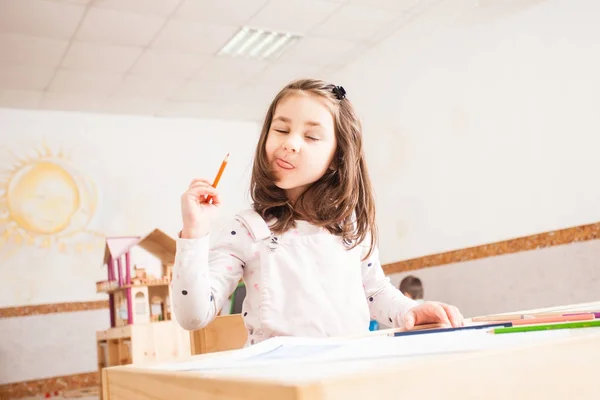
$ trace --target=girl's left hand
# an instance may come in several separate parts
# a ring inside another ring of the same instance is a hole
[[[417,325],[432,323],[439,323],[448,324],[454,327],[464,326],[464,318],[457,307],[439,302],[428,301],[414,307],[405,314],[403,320],[406,329],[410,329]]]

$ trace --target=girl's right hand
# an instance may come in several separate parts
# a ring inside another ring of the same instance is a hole
[[[209,233],[211,222],[217,217],[219,208],[221,201],[218,192],[207,179],[194,179],[190,184],[189,189],[181,196],[181,208],[183,224],[183,229],[181,233],[181,238],[199,238]]]

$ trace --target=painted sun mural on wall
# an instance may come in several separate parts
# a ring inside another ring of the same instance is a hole
[[[88,226],[97,209],[98,195],[95,185],[76,170],[62,150],[54,153],[45,143],[32,155],[20,156],[13,154],[13,163],[7,168],[0,168],[0,247],[20,245],[56,249],[61,252],[72,252],[91,251],[103,245],[103,235],[89,230]]]

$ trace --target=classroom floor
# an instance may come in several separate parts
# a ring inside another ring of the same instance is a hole
[[[33,400],[49,399],[58,400],[67,399],[90,400],[99,400],[100,387],[92,387],[78,390],[74,390],[62,392],[58,392],[42,394],[37,396],[22,397],[17,400]],[[10,400],[15,400],[17,399],[7,399]]]

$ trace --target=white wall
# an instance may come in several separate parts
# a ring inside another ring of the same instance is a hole
[[[377,191],[382,260],[390,262],[571,226],[600,221],[600,187],[597,182],[600,117],[600,25],[596,22],[600,11],[600,2],[592,0],[566,1],[559,0],[485,1],[448,0],[416,19],[336,76],[337,84],[344,85],[363,118],[371,172]]]
[[[108,296],[95,294],[95,282],[106,278],[106,270],[102,268],[104,242],[102,235],[145,235],[156,227],[175,237],[180,228],[180,197],[194,177],[213,179],[226,153],[231,152],[229,163],[219,186],[225,201],[223,216],[248,206],[248,186],[252,155],[259,131],[256,123],[200,120],[184,120],[91,114],[27,111],[0,109],[0,214],[4,214],[4,221],[0,221],[0,307],[61,302],[104,299]],[[38,162],[46,157],[61,166],[74,179],[71,183],[57,179],[37,193],[35,179],[23,180],[21,186],[24,192],[17,196],[15,189],[7,189],[12,177],[22,177],[28,162]],[[18,236],[19,221],[9,210],[8,203],[11,199],[28,202],[39,219],[33,223],[43,227],[45,223],[59,230],[46,243],[44,235],[36,235],[29,241]],[[64,215],[56,215],[56,204],[51,206],[52,198],[42,196],[58,196],[53,200],[62,205],[69,203],[70,189],[74,185],[80,196],[80,210],[72,215],[67,207]],[[66,227],[59,226],[62,220],[68,220]],[[46,156],[44,144],[49,148],[50,156]],[[59,158],[60,151],[67,155]],[[88,223],[85,215],[92,216]]]
[[[507,312],[598,301],[600,297],[600,240],[587,241],[468,261],[392,275],[390,280],[397,287],[406,275],[417,275],[423,283],[425,299],[445,302],[457,306],[465,317],[469,317]]]
[[[6,318],[0,319],[0,329],[3,339],[0,343],[0,385],[20,381],[43,379],[51,377],[77,374],[96,371],[98,367],[96,340],[96,332],[110,328],[109,316],[106,310],[93,310],[95,311],[74,312],[13,318]]]

